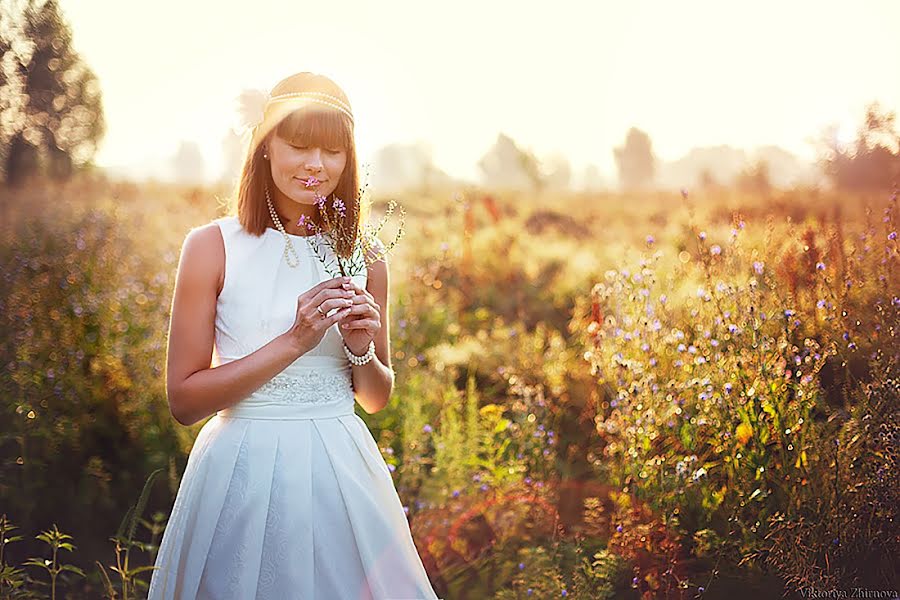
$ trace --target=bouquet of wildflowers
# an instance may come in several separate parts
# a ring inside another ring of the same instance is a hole
[[[390,201],[384,216],[376,226],[360,222],[359,213],[367,186],[367,184],[360,189],[359,200],[352,203],[350,220],[346,218],[348,209],[343,200],[334,195],[331,203],[335,213],[326,210],[327,198],[314,191],[320,216],[324,223],[324,228],[302,215],[297,224],[318,235],[331,250],[335,260],[330,260],[313,235],[306,236],[307,243],[311,245],[320,261],[325,265],[326,272],[333,277],[342,276],[352,276],[364,273],[369,265],[385,257],[398,243],[404,232],[404,221],[405,211],[400,207],[400,222],[396,235],[386,248],[377,236],[398,205],[394,200]],[[306,183],[307,188],[314,186],[319,182],[311,176]],[[349,257],[341,254],[338,249],[350,247]]]

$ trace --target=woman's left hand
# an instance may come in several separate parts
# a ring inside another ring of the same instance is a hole
[[[337,322],[338,329],[350,351],[357,355],[363,355],[367,350],[369,345],[381,327],[381,309],[370,292],[351,281],[348,288],[355,293],[349,313]]]

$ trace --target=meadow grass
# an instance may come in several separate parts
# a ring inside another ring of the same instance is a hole
[[[816,190],[790,190],[755,198],[726,189],[636,194],[531,194],[469,188],[396,196],[406,213],[405,237],[389,258],[391,275],[390,324],[396,387],[386,410],[364,415],[393,474],[423,560],[440,596],[447,598],[548,598],[757,597],[815,589],[897,587],[898,524],[896,486],[898,285],[896,195],[856,196]],[[1,223],[4,313],[0,503],[23,532],[44,531],[45,541],[23,536],[0,552],[0,592],[12,597],[47,597],[48,586],[66,587],[72,597],[140,597],[152,559],[193,438],[202,424],[179,428],[168,413],[164,387],[165,338],[178,252],[187,230],[222,214],[226,189],[115,182],[94,175],[60,185],[32,184],[6,195]],[[61,563],[41,548],[52,531],[67,532],[80,542],[69,569],[53,573],[30,559]],[[143,528],[109,538],[122,515]],[[145,486],[135,517],[135,496],[158,468],[166,485]],[[376,219],[389,199],[374,197]]]

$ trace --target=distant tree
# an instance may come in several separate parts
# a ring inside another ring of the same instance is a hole
[[[624,189],[634,189],[648,186],[654,182],[656,167],[656,159],[653,154],[651,141],[648,134],[639,129],[632,127],[627,134],[624,145],[613,150],[618,170],[619,180]]]
[[[755,163],[749,166],[736,177],[735,182],[735,186],[741,191],[761,195],[765,195],[771,192],[772,186],[770,180],[768,163],[764,160],[757,160]]]
[[[834,186],[840,189],[862,191],[887,190],[900,183],[900,136],[895,130],[895,114],[883,112],[878,103],[874,102],[867,106],[864,121],[858,132],[856,141],[849,148],[842,145],[837,138],[834,126],[828,130],[820,143],[820,162],[824,172]]]
[[[373,158],[373,172],[371,181],[372,187],[387,192],[392,192],[407,189],[415,189],[423,194],[428,194],[436,186],[446,185],[450,180],[449,176],[434,164],[433,151],[430,145],[422,142],[417,142],[412,144],[392,143],[378,149]]]
[[[0,82],[0,115],[4,115],[0,154],[3,158],[3,176],[9,183],[14,184],[35,173],[43,173],[55,179],[67,178],[77,169],[88,167],[105,132],[100,88],[96,76],[73,49],[71,29],[61,16],[57,0],[25,0],[18,3],[8,2],[3,9],[3,22],[0,26],[0,50],[3,54]]]
[[[584,169],[582,177],[582,189],[585,191],[598,191],[606,187],[606,184],[598,166],[594,164],[589,164]]]
[[[11,138],[22,117],[21,101],[23,84],[20,75],[14,67],[17,61],[13,48],[15,33],[12,27],[13,20],[12,4],[0,2],[0,180],[5,179],[2,169],[6,162]]]
[[[182,141],[172,161],[174,172],[175,180],[180,183],[189,184],[198,184],[203,182],[204,176],[204,161],[202,153],[199,147],[195,142],[189,141]]]
[[[543,184],[546,188],[557,190],[564,190],[569,188],[571,182],[572,174],[571,166],[567,158],[562,153],[556,153],[543,160],[539,167]]]
[[[478,165],[484,175],[485,183],[488,187],[530,189],[538,192],[545,186],[545,179],[540,162],[532,152],[521,148],[507,134],[499,133],[495,143],[483,156],[479,161]]]
[[[219,178],[221,183],[235,183],[239,176],[245,149],[244,141],[241,136],[237,135],[233,130],[229,129],[223,137],[221,141],[221,146],[223,161],[223,168]]]
[[[715,189],[719,184],[712,172],[712,170],[707,167],[702,169],[697,179],[697,183],[699,187],[705,190]]]

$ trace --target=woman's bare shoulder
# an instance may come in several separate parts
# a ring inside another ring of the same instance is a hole
[[[186,235],[183,243],[181,265],[190,270],[191,277],[215,277],[217,297],[221,291],[224,281],[225,252],[222,232],[217,222],[212,222],[192,228]]]

